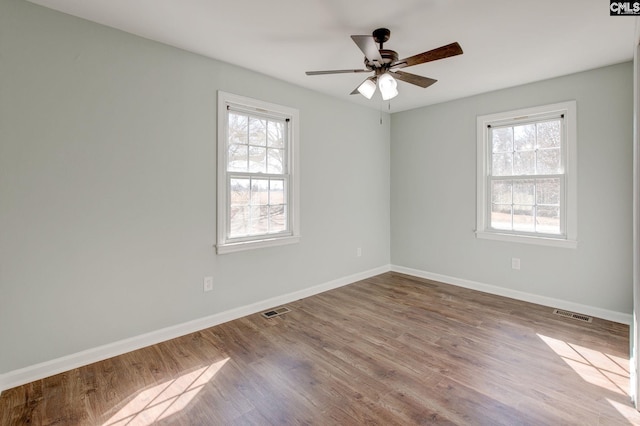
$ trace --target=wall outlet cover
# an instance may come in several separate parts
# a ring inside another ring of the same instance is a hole
[[[203,280],[203,290],[204,292],[208,292],[213,290],[213,277],[211,276],[205,276]]]

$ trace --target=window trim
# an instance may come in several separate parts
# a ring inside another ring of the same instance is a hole
[[[576,100],[478,116],[477,121],[477,166],[476,237],[482,239],[516,242],[520,243],[571,248],[577,248],[577,109]],[[564,167],[565,182],[564,207],[561,213],[564,217],[565,235],[557,237],[545,234],[518,233],[517,231],[504,231],[489,229],[488,205],[489,137],[488,127],[520,122],[525,119],[533,121],[547,117],[552,114],[564,114],[564,125],[565,137],[563,142],[565,158]]]
[[[220,91],[218,91],[217,114],[217,239],[216,250],[217,254],[224,254],[247,250],[298,243],[300,239],[299,178],[298,168],[299,162],[299,113],[297,109]],[[288,216],[290,231],[284,235],[276,235],[266,234],[230,241],[227,232],[228,219],[227,215],[229,202],[227,164],[228,157],[227,142],[227,108],[228,104],[250,112],[255,111],[259,116],[266,112],[288,118],[289,122],[289,143],[287,156],[288,172]]]

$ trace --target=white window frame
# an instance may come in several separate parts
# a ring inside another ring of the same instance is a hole
[[[218,254],[223,254],[253,249],[277,246],[296,243],[300,242],[299,175],[298,171],[299,163],[299,111],[296,109],[229,93],[218,90],[217,135],[217,240],[216,249]],[[227,138],[228,130],[228,108],[245,111],[259,115],[269,115],[287,119],[288,125],[286,172],[288,185],[287,196],[287,208],[288,232],[280,234],[264,234],[241,238],[230,238],[228,229],[229,223],[229,177],[231,173],[227,171],[228,157]]]
[[[477,118],[477,191],[476,238],[504,241],[560,247],[577,248],[577,108],[575,100],[558,103],[479,116]],[[496,127],[502,125],[514,125],[520,122],[540,121],[552,116],[557,117],[563,115],[563,136],[562,147],[563,167],[561,175],[564,179],[561,183],[564,195],[560,204],[561,225],[562,235],[556,235],[528,233],[520,233],[516,231],[503,231],[490,228],[490,204],[489,173],[491,169],[490,160],[490,126]]]

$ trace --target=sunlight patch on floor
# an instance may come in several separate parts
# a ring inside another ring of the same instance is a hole
[[[215,375],[230,358],[218,362],[183,375],[175,379],[163,383],[142,391],[124,407],[107,421],[102,426],[146,426],[175,414],[184,409],[198,393]]]
[[[609,398],[605,398],[624,418],[629,419],[637,419],[638,413],[634,407],[628,404],[624,404]],[[603,421],[601,424],[605,424]]]
[[[628,361],[623,359],[575,344],[568,343],[561,340],[538,334],[538,337],[543,341],[557,354],[583,379],[587,382],[616,393],[629,396],[629,380]]]

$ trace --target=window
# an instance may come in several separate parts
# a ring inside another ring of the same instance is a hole
[[[298,110],[218,91],[218,233],[217,250],[219,254],[249,249],[299,242],[298,186],[297,171]]]
[[[477,117],[477,153],[478,157],[477,178],[477,238],[483,238],[568,247],[576,247],[576,188],[576,102],[573,101]]]

